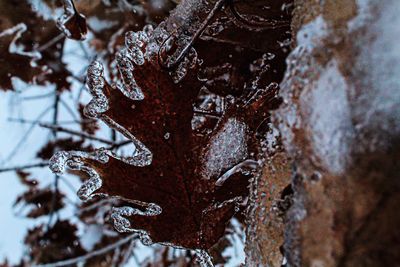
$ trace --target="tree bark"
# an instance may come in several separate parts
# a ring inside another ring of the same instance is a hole
[[[396,0],[326,0],[322,1],[304,0],[296,1],[292,28],[295,39],[294,48],[287,60],[288,66],[280,91],[285,103],[273,115],[273,121],[279,132],[285,152],[278,152],[280,158],[290,158],[290,162],[277,164],[286,170],[278,175],[266,170],[259,179],[258,192],[270,192],[266,200],[258,193],[252,198],[256,203],[250,214],[255,220],[250,221],[249,239],[247,243],[248,266],[280,266],[279,248],[282,244],[288,266],[328,267],[333,266],[400,266],[400,215],[397,211],[400,207],[400,165],[398,161],[400,157],[400,49],[399,45],[400,31],[400,2]],[[289,202],[291,206],[283,216],[275,217],[273,207],[282,202],[282,192],[289,177],[293,193]],[[266,163],[265,170],[275,167],[276,152]]]

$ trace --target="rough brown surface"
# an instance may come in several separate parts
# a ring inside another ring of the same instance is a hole
[[[267,159],[260,179],[258,183],[258,189],[256,195],[256,202],[258,203],[253,211],[253,215],[250,226],[252,228],[247,239],[247,265],[252,266],[280,266],[283,261],[283,256],[281,252],[281,248],[284,242],[284,220],[282,212],[287,201],[282,193],[286,189],[290,183],[290,178],[291,174],[288,160],[283,152],[279,152]]]
[[[400,205],[399,192],[399,118],[399,111],[398,76],[400,59],[396,43],[399,22],[395,13],[400,9],[398,2],[389,0],[376,3],[372,1],[321,1],[320,5],[313,1],[298,1],[295,9],[296,13],[293,28],[298,37],[294,50],[288,59],[288,69],[284,80],[281,85],[281,94],[285,102],[274,116],[274,120],[281,133],[286,151],[293,159],[294,170],[292,184],[294,192],[292,206],[286,215],[285,236],[285,254],[289,266],[399,266],[400,232],[397,226],[400,220],[397,210]],[[313,12],[304,13],[305,9]]]

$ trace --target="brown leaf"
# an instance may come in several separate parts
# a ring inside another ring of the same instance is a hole
[[[4,90],[12,90],[11,77],[17,77],[26,82],[37,82],[38,84],[55,83],[60,91],[65,89],[69,89],[70,84],[66,79],[70,74],[61,60],[64,38],[58,39],[59,31],[54,20],[46,20],[33,10],[32,5],[25,0],[20,1],[14,0],[9,1],[2,1],[0,4],[0,52],[2,56],[0,59],[2,66],[0,73],[0,87]]]
[[[254,59],[263,55],[250,49],[240,48],[242,53],[252,55],[231,59],[234,68],[247,66],[247,72],[243,73],[234,91],[228,89],[224,91],[215,89],[222,101],[214,101],[221,113],[213,115],[218,119],[208,130],[200,134],[193,128],[193,118],[200,113],[192,107],[198,100],[200,89],[206,84],[197,78],[198,58],[205,59],[203,64],[214,64],[219,57],[220,48],[214,50],[209,42],[199,42],[180,60],[180,55],[201,26],[204,20],[213,11],[214,5],[202,0],[197,5],[192,1],[183,1],[165,22],[153,31],[147,27],[140,33],[127,33],[126,47],[116,56],[123,83],[116,86],[108,85],[103,76],[103,68],[99,62],[93,62],[88,71],[88,87],[94,97],[86,108],[87,115],[99,118],[132,140],[137,150],[132,157],[121,157],[103,150],[98,150],[94,153],[60,152],[51,159],[51,167],[54,172],[61,172],[67,163],[71,168],[86,170],[90,177],[78,192],[81,199],[87,199],[94,193],[121,197],[130,203],[130,207],[115,208],[112,217],[118,231],[139,231],[143,241],[169,243],[188,248],[208,249],[217,242],[224,233],[226,224],[237,210],[248,193],[247,186],[261,157],[261,140],[257,135],[258,129],[268,118],[268,111],[280,103],[276,98],[278,86],[258,87],[256,81],[251,87],[252,73],[248,70]],[[236,45],[225,46],[225,56],[235,54]],[[265,65],[259,75],[267,73]],[[207,109],[202,116],[207,117]]]
[[[81,130],[87,133],[92,135],[95,134],[96,131],[99,130],[99,126],[97,121],[95,119],[89,118],[88,117],[84,115],[84,105],[80,103],[78,109],[81,119],[81,124],[80,122]]]
[[[30,248],[29,255],[33,263],[48,263],[79,256],[85,253],[80,244],[76,234],[77,228],[68,221],[57,221],[50,229],[46,230],[44,225],[39,226],[29,230],[24,242]]]
[[[31,187],[28,191],[18,196],[14,204],[14,206],[21,204],[24,206],[30,205],[34,206],[30,210],[25,216],[31,218],[36,218],[40,216],[47,215],[58,210],[64,207],[63,201],[62,200],[64,196],[63,194],[59,192],[55,193],[54,191],[49,188],[39,189],[36,187]]]
[[[23,170],[17,170],[16,173],[20,180],[22,184],[23,184],[29,187],[34,187],[38,185],[38,181],[35,179],[28,179],[28,178],[30,175],[30,173],[22,171]]]
[[[26,24],[18,24],[13,27],[6,30],[0,31],[0,54],[2,55],[0,58],[1,69],[0,72],[0,88],[4,90],[12,90],[12,85],[11,78],[15,76],[26,82],[32,82],[35,76],[42,72],[40,68],[31,66],[31,63],[34,58],[33,54],[24,54],[24,51],[15,51],[16,41],[20,36],[26,29]]]

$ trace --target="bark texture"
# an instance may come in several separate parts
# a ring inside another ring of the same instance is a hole
[[[400,48],[398,44],[400,36],[400,2],[396,0],[375,1],[371,0],[305,0],[296,2],[292,29],[295,37],[294,48],[287,60],[288,66],[280,91],[285,103],[273,115],[273,122],[279,131],[287,158],[291,158],[291,162],[283,164],[287,173],[280,177],[265,170],[259,182],[259,188],[265,187],[264,191],[282,191],[285,186],[285,180],[291,177],[291,187],[293,191],[291,206],[280,221],[274,218],[272,206],[282,198],[282,194],[271,193],[266,201],[261,197],[257,197],[251,227],[253,232],[248,241],[248,266],[280,266],[279,247],[282,243],[288,266],[328,267],[333,266],[400,266],[400,215],[397,211],[400,207],[400,165],[398,161],[400,157]],[[275,163],[267,160],[265,169],[274,168]],[[261,261],[254,260],[254,250],[261,255]],[[287,168],[291,164],[294,169]]]

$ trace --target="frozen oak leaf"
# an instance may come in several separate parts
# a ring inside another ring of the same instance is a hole
[[[96,61],[89,65],[87,83],[93,98],[85,110],[88,116],[98,118],[130,139],[135,146],[135,151],[131,157],[121,157],[102,148],[92,153],[73,151],[56,153],[51,160],[50,167],[54,172],[61,172],[67,167],[84,171],[90,176],[77,193],[84,200],[96,195],[105,195],[119,197],[131,205],[113,209],[112,219],[118,231],[138,232],[145,243],[155,242],[193,249],[207,249],[214,245],[223,234],[227,223],[240,206],[248,194],[248,180],[252,177],[260,159],[260,141],[256,136],[257,130],[263,122],[277,92],[277,86],[273,84],[263,89],[253,88],[242,92],[241,97],[226,97],[219,120],[206,135],[193,129],[193,119],[199,111],[194,108],[202,83],[197,77],[198,58],[202,56],[193,48],[172,68],[161,63],[162,58],[175,60],[199,25],[212,6],[197,7],[194,13],[186,1],[173,12],[170,18],[155,29],[148,27],[139,32],[127,32],[126,45],[116,56],[122,81],[114,85],[108,84],[103,75],[103,65]],[[189,17],[193,23],[189,26],[176,18],[177,13]],[[173,36],[178,26],[186,29],[181,35]]]

